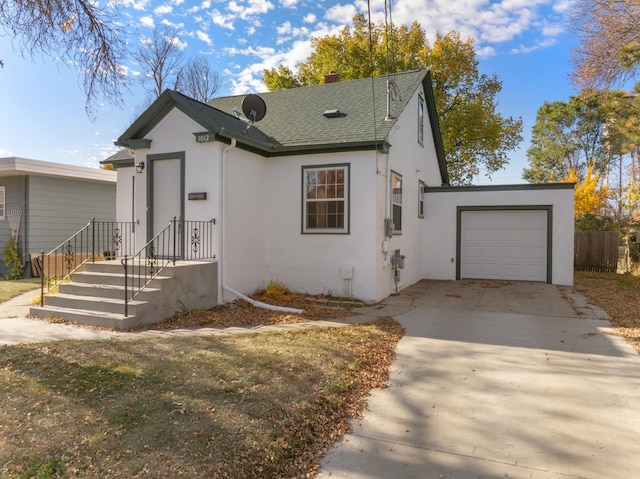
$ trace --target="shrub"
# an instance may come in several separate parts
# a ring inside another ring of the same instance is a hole
[[[264,290],[259,292],[263,294],[268,297],[275,298],[279,298],[289,296],[291,292],[284,284],[278,281],[271,281]]]
[[[17,239],[12,235],[6,244],[3,251],[3,259],[7,272],[7,279],[13,280],[22,278],[24,272],[24,268],[17,244]]]

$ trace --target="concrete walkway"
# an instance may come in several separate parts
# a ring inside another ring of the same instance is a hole
[[[379,479],[426,478],[476,479],[481,478],[577,478],[610,479],[640,477],[640,356],[620,337],[612,334],[605,312],[589,304],[571,288],[558,288],[550,285],[468,282],[454,283],[426,281],[412,287],[389,299],[398,308],[409,305],[414,308],[394,317],[406,327],[406,336],[400,341],[390,373],[391,388],[374,391],[362,420],[353,422],[353,430],[324,458],[319,478]]]
[[[572,289],[536,283],[422,281],[374,306],[362,308],[349,322],[369,320],[376,317],[393,316],[406,327],[406,335],[399,343],[390,373],[391,388],[373,391],[362,420],[353,422],[353,431],[325,456],[318,478],[380,479],[426,478],[475,479],[522,478],[547,479],[588,478],[626,479],[640,476],[640,356],[620,337],[612,334],[605,312],[590,304]],[[24,318],[34,292],[0,305],[0,344],[68,339],[140,338],[146,336],[207,334],[234,334],[248,331],[240,328],[124,333],[88,329]],[[315,322],[254,328],[250,331],[335,326],[346,322]]]
[[[28,318],[29,308],[33,303],[34,298],[39,295],[39,291],[32,291],[0,304],[0,345],[9,345],[64,340],[89,340],[112,339],[130,340],[148,337],[224,335],[281,330],[292,330],[312,328],[338,327],[372,320],[374,316],[361,315],[333,321],[313,321],[290,324],[278,324],[254,327],[201,328],[193,329],[153,330],[146,331],[124,332],[85,327],[64,323],[53,323],[46,319]]]

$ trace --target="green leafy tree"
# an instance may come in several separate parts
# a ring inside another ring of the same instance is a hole
[[[471,184],[482,170],[488,176],[505,167],[508,162],[508,153],[521,143],[522,119],[506,118],[496,112],[495,96],[501,89],[502,85],[495,75],[490,76],[479,73],[472,38],[462,42],[459,33],[453,31],[445,35],[438,34],[432,46],[428,44],[424,30],[417,21],[409,27],[386,26],[382,23],[369,24],[364,15],[358,13],[353,20],[353,28],[344,27],[337,35],[311,39],[313,51],[305,61],[299,64],[297,73],[284,66],[264,71],[263,81],[271,91],[323,83],[325,74],[335,70],[344,81],[396,72],[429,68],[432,74],[434,93],[448,168],[452,184]]]
[[[263,81],[271,91],[285,90],[301,86],[299,79],[296,76],[288,67],[281,65],[276,69],[264,70],[263,75]]]
[[[552,103],[546,102],[539,108],[532,134],[531,145],[527,152],[529,167],[524,170],[523,179],[535,183],[556,182],[568,176],[570,170],[574,170],[579,180],[583,179],[589,164],[595,165],[595,172],[600,173],[607,172],[609,157],[604,146],[603,135],[606,113],[601,103],[600,97],[593,92],[585,92],[580,95],[571,97],[568,102],[557,101]]]

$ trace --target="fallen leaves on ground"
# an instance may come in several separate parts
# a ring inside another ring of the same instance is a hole
[[[319,296],[312,296],[307,294],[286,292],[277,295],[261,293],[252,295],[251,299],[276,306],[288,307],[303,310],[303,314],[299,314],[270,310],[257,307],[243,300],[239,300],[219,306],[209,310],[187,310],[180,312],[161,322],[144,326],[144,329],[185,329],[207,327],[213,327],[218,328],[236,326],[247,326],[251,327],[283,323],[296,323],[312,320],[331,320],[342,319],[356,315],[353,308],[365,305],[361,302],[346,298],[339,298]]]
[[[640,277],[627,274],[586,272],[574,272],[574,287],[591,302],[601,307],[610,315],[612,325],[618,334],[622,336],[640,353]]]
[[[45,478],[88,479],[150,477],[279,478],[313,478],[326,451],[349,429],[348,419],[360,416],[371,389],[388,385],[388,369],[404,329],[390,318],[360,325],[220,337],[200,336],[143,339],[134,341],[76,341],[0,347],[0,467],[0,477],[10,479]]]

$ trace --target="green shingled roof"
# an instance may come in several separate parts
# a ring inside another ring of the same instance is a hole
[[[260,94],[267,107],[267,113],[262,121],[255,123],[255,127],[267,135],[277,140],[278,144],[288,148],[315,145],[355,144],[362,142],[384,142],[394,122],[385,120],[386,112],[386,88],[387,76],[290,89]],[[398,90],[391,104],[391,115],[397,118],[426,75],[426,70],[392,75]],[[215,98],[208,104],[232,115],[234,108],[240,109],[244,96]],[[340,115],[330,118],[325,117],[323,113],[330,110],[339,110]]]
[[[443,182],[448,182],[429,72],[425,70],[393,74],[389,77],[379,77],[326,84],[258,94],[266,104],[266,115],[262,120],[250,126],[239,112],[245,95],[216,98],[206,105],[175,91],[167,90],[129,127],[117,141],[115,145],[133,148],[149,148],[149,140],[144,138],[171,109],[177,108],[202,126],[202,132],[212,133],[217,140],[229,143],[232,138],[236,138],[238,147],[266,156],[291,155],[322,151],[369,149],[388,150],[388,135],[395,122],[385,120],[387,113],[387,80],[392,79],[395,85],[389,111],[391,117],[397,118],[421,84],[424,88],[427,107]],[[324,112],[336,110],[340,112],[328,118]]]

